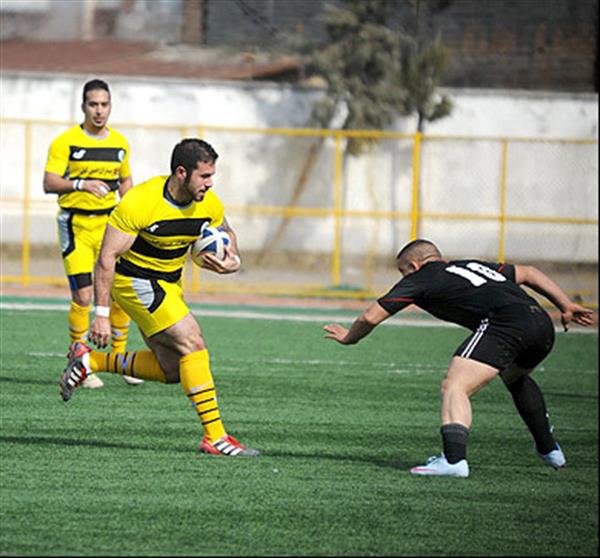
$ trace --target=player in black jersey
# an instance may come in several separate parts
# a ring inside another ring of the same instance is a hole
[[[503,264],[474,260],[446,261],[432,242],[418,238],[406,245],[397,255],[397,266],[403,278],[356,319],[349,330],[338,324],[325,325],[326,337],[347,345],[354,344],[371,332],[378,324],[412,303],[436,317],[468,328],[473,332],[455,352],[441,386],[441,431],[444,452],[439,456],[430,458],[425,465],[412,468],[411,474],[463,477],[469,477],[469,466],[466,458],[468,434],[472,419],[470,398],[499,374],[513,398],[516,408],[532,434],[538,454],[544,462],[557,469],[563,467],[566,461],[562,450],[552,435],[542,391],[529,374],[551,351],[554,341],[554,326],[547,312],[518,285],[522,284],[547,297],[560,311],[565,332],[571,322],[587,327],[595,322],[595,313],[571,301],[555,282],[533,266]]]

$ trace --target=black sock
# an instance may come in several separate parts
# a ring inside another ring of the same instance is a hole
[[[451,423],[441,427],[441,431],[443,442],[444,454],[447,460],[451,465],[466,458],[467,441],[469,433],[469,429],[463,425],[458,423]]]
[[[515,382],[507,386],[512,396],[516,407],[521,417],[526,424],[534,439],[537,451],[542,454],[547,454],[556,448],[556,442],[551,432],[551,428],[548,419],[547,411],[544,399],[541,391],[538,385],[528,376],[524,376]]]

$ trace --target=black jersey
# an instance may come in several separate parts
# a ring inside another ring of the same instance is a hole
[[[489,317],[499,310],[511,305],[539,305],[536,300],[527,294],[515,281],[515,269],[513,265],[473,260],[461,260],[457,261],[435,261],[427,263],[417,271],[405,276],[386,294],[378,299],[378,303],[391,314],[395,314],[410,304],[414,304],[436,317],[443,320],[461,325],[473,331],[477,329],[482,319]]]

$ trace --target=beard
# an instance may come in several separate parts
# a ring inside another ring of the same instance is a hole
[[[197,190],[190,188],[191,177],[188,174],[184,180],[182,187],[194,201],[198,202],[203,200],[206,192],[198,192]]]

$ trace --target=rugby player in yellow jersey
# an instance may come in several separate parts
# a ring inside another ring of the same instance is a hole
[[[43,183],[45,193],[58,194],[59,211],[57,218],[59,238],[64,267],[71,291],[71,303],[68,319],[71,342],[86,340],[88,334],[90,305],[92,298],[92,272],[98,255],[109,214],[118,203],[117,193],[121,196],[132,187],[132,182],[129,164],[129,148],[127,140],[119,133],[107,125],[111,109],[111,98],[108,83],[95,79],[84,84],[82,108],[84,115],[84,122],[67,130],[54,139],[50,145]],[[126,345],[130,319],[117,304],[113,302],[111,316],[114,352],[123,353]],[[102,387],[103,383],[96,375],[90,375],[82,385],[92,388]],[[127,382],[133,384],[141,383],[139,379],[124,377]]]
[[[93,350],[83,342],[76,342],[71,345],[67,367],[61,377],[62,400],[68,401],[76,388],[93,372],[118,373],[164,383],[181,383],[201,422],[204,436],[198,449],[206,453],[231,456],[258,456],[258,451],[243,445],[225,431],[220,415],[207,347],[200,328],[183,298],[181,275],[189,247],[200,235],[204,226],[222,227],[232,240],[223,261],[210,254],[203,256],[204,267],[220,274],[234,273],[241,267],[236,234],[226,220],[222,203],[212,190],[217,154],[210,144],[198,139],[184,139],[172,151],[170,176],[157,176],[131,189],[110,216],[94,275],[95,318],[90,329],[89,339],[99,348],[105,348],[110,340],[109,303],[111,295],[137,324],[150,350],[131,352],[120,355]]]

